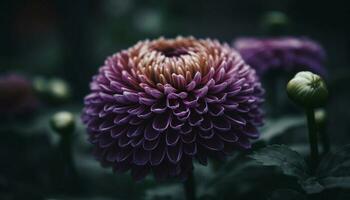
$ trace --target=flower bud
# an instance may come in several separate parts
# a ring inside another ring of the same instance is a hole
[[[328,91],[325,83],[321,77],[317,75],[307,71],[303,71],[298,73],[291,79],[287,85],[287,91],[289,98],[301,106],[309,108],[313,108],[321,106],[325,104],[328,96]]]
[[[67,102],[71,96],[71,91],[69,86],[64,80],[57,78],[50,79],[46,79],[42,77],[35,77],[33,81],[33,86],[34,90],[42,99],[51,104],[58,104]]]
[[[282,12],[276,11],[272,11],[270,12],[269,12],[263,16],[261,24],[264,31],[271,35],[280,35],[284,34],[287,30],[289,22],[288,17]]]
[[[69,112],[65,111],[60,111],[62,112],[58,112],[53,115],[50,120],[50,124],[52,129],[59,134],[60,134],[64,135],[73,133],[73,132],[75,128],[75,118],[73,114]]]
[[[315,121],[318,127],[322,128],[325,127],[326,122],[327,120],[326,111],[323,109],[317,109],[315,112]]]
[[[39,94],[40,95],[44,95],[42,94],[46,93],[47,89],[47,81],[42,77],[35,77],[33,80],[32,84],[35,92]]]
[[[51,97],[54,102],[63,102],[67,101],[70,97],[70,89],[68,84],[64,81],[60,79],[53,79],[48,82],[48,89]]]

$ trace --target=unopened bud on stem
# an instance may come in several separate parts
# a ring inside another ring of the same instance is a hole
[[[291,79],[287,85],[287,91],[288,95],[293,101],[302,106],[308,108],[313,108],[322,106],[326,103],[328,96],[328,91],[325,83],[323,79],[319,76],[310,72],[304,71],[296,74],[293,79]]]
[[[73,132],[74,132],[75,126],[75,118],[73,114],[69,112],[65,111],[62,111],[55,114],[51,117],[50,124],[53,130],[59,134],[63,136],[63,135],[70,134]]]

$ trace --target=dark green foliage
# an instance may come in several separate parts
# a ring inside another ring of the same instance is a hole
[[[314,175],[310,175],[308,167],[305,161],[301,155],[295,151],[284,145],[270,145],[256,152],[252,155],[250,157],[259,162],[265,166],[273,166],[279,168],[286,175],[296,177],[301,187],[305,192],[310,194],[322,192],[327,189],[337,188],[350,189],[350,153],[350,145],[344,146],[334,153],[329,153],[323,158]]]
[[[282,200],[280,199],[287,200],[307,200],[306,196],[296,191],[288,189],[280,189],[275,191],[274,191],[270,197],[269,200]]]
[[[266,166],[276,166],[280,168],[283,172],[285,174],[290,176],[294,176],[302,180],[308,177],[308,170],[307,165],[305,161],[301,155],[284,145],[272,145],[255,152],[253,155],[249,156],[262,164]]]

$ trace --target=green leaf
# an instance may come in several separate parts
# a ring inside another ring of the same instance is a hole
[[[145,200],[151,200],[155,199],[160,200],[177,200],[184,199],[183,189],[181,184],[172,184],[170,185],[163,185],[155,187],[150,189],[145,192]]]
[[[305,192],[309,194],[318,193],[326,189],[337,188],[350,189],[350,145],[344,146],[334,153],[330,153],[323,158],[316,172],[315,176],[309,176],[307,172],[307,165],[301,155],[284,145],[272,145],[260,150],[252,155],[250,157],[266,166],[275,166],[281,169],[285,175],[293,176],[298,178],[298,182]]]
[[[346,145],[334,153],[330,153],[325,156],[322,160],[318,168],[315,176],[308,179],[299,181],[300,185],[306,192],[311,194],[314,193],[318,193],[326,189],[335,188],[339,188],[350,189],[350,145]]]
[[[250,157],[259,162],[265,166],[274,166],[280,168],[285,175],[293,176],[303,180],[310,176],[307,174],[308,169],[307,165],[305,161],[301,155],[295,151],[292,150],[288,147],[284,145],[272,145],[264,148],[256,152],[252,155]]]
[[[325,186],[325,188],[342,188],[346,189],[350,188],[350,178],[349,176],[347,177],[327,177],[320,180],[321,184]]]
[[[270,197],[269,200],[282,200],[280,199],[287,200],[306,200],[307,198],[302,194],[294,190],[288,189],[278,189],[280,190],[275,190]]]
[[[304,190],[309,194],[312,194],[321,192],[326,189],[337,188],[341,188],[346,189],[350,188],[350,177],[330,177],[322,178],[312,177],[306,180],[298,182]]]
[[[274,138],[279,136],[287,132],[289,129],[302,126],[306,124],[304,116],[286,116],[281,118],[275,119],[266,120],[265,124],[261,131],[262,132],[260,140],[266,141],[267,142]]]
[[[299,180],[299,183],[300,185],[306,193],[311,194],[318,193],[324,190],[325,189],[323,185],[320,184],[319,180],[315,177],[311,177],[305,180]]]
[[[341,148],[334,153],[330,153],[325,156],[322,160],[317,170],[318,177],[319,176],[337,176],[335,177],[342,176],[350,176],[350,145],[345,145],[345,146]]]

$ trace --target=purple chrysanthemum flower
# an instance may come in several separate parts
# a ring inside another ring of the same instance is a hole
[[[276,69],[279,70],[295,72],[304,70],[308,70],[321,75],[325,75],[326,71],[323,65],[325,60],[325,53],[323,48],[317,43],[311,40],[304,38],[283,37],[281,38],[267,38],[263,39],[253,38],[241,38],[236,40],[233,45],[236,50],[240,53],[247,64],[256,69],[257,73],[261,75],[268,71]]]
[[[197,159],[200,163],[205,164],[208,156],[218,157],[222,158],[238,148],[249,149],[251,145],[249,138],[258,138],[257,126],[262,124],[262,112],[260,108],[262,101],[263,90],[254,70],[244,63],[239,54],[226,44],[222,44],[215,40],[198,40],[192,37],[186,38],[179,37],[175,39],[160,39],[140,42],[127,50],[122,51],[108,58],[100,69],[98,75],[94,76],[91,85],[91,92],[85,99],[85,106],[82,117],[83,121],[88,126],[89,139],[94,146],[97,159],[105,166],[112,166],[114,170],[122,172],[131,169],[132,176],[137,180],[144,178],[151,170],[156,178],[161,180],[170,177],[186,178],[193,167],[192,160]]]
[[[0,76],[0,111],[1,115],[0,118],[8,118],[20,116],[33,112],[38,106],[38,99],[36,98],[32,89],[31,82],[25,78],[19,75],[13,74],[7,74],[9,75]]]

